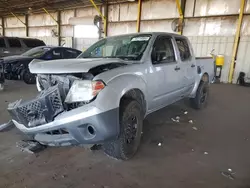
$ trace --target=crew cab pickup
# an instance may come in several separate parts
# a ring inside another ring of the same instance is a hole
[[[200,110],[206,106],[210,84],[214,77],[214,62],[212,58],[196,58],[189,41],[186,37],[168,33],[137,33],[106,38],[99,41],[89,48],[76,59],[66,59],[49,61],[31,62],[29,68],[31,73],[37,74],[37,87],[40,94],[33,100],[24,102],[20,100],[9,105],[8,109],[13,118],[14,125],[24,133],[34,135],[34,139],[43,144],[51,146],[61,146],[83,144],[102,144],[105,153],[117,159],[126,160],[132,157],[138,149],[140,142],[144,118],[149,114],[184,98],[189,98],[193,107]]]

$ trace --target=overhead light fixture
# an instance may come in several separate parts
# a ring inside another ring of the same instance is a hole
[[[136,0],[127,0],[130,2],[134,2]]]

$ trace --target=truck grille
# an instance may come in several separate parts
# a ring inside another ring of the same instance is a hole
[[[41,93],[37,98],[33,100],[28,102],[22,103],[22,101],[17,101],[9,105],[8,109],[10,113],[13,117],[15,119],[19,122],[23,124],[27,127],[33,127],[37,126],[53,121],[55,116],[64,111],[64,109],[62,101],[60,95],[59,90],[57,86],[55,86]]]

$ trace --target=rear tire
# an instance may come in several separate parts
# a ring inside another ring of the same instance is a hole
[[[206,107],[207,105],[208,98],[209,94],[209,86],[208,82],[201,81],[196,92],[196,94],[195,98],[191,98],[190,100],[191,104],[192,107],[196,109],[202,109]]]
[[[36,79],[34,74],[30,73],[31,72],[27,69],[24,69],[21,73],[21,79],[27,84],[35,84],[36,83]]]
[[[141,106],[137,101],[133,100],[126,99],[121,102],[120,111],[120,134],[117,140],[112,141],[104,144],[103,147],[104,151],[107,155],[120,160],[127,160],[133,157],[134,155],[137,151],[139,147],[141,138],[141,134],[143,125],[143,115]]]

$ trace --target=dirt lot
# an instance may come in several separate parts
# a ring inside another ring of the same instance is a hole
[[[0,134],[0,187],[7,188],[76,188],[119,188],[150,188],[154,187],[161,188],[172,187],[212,188],[250,188],[250,126],[249,121],[250,113],[250,88],[228,85],[212,85],[209,105],[204,111],[196,111],[189,108],[184,101],[159,111],[151,115],[145,120],[144,125],[142,144],[138,153],[131,161],[123,162],[111,159],[104,155],[101,150],[92,152],[80,147],[49,148],[35,155],[21,152],[16,146],[16,142],[22,137],[19,131],[15,129]],[[27,99],[36,95],[35,86],[29,86],[19,82],[9,82],[5,92],[0,93],[0,124],[8,121],[9,117],[5,109],[8,103],[21,97]],[[229,168],[233,171],[233,180],[222,175],[221,172],[227,172]],[[175,123],[170,119],[180,114],[180,123]],[[184,115],[182,111],[187,109],[188,114]],[[195,122],[192,124],[187,121],[191,119]],[[163,145],[158,146],[159,142]]]

